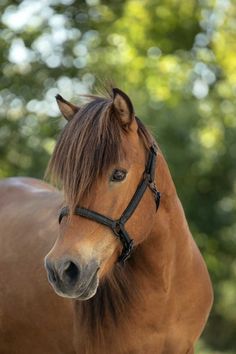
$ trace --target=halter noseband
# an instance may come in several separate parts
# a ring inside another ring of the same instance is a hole
[[[78,215],[95,221],[101,224],[110,228],[113,232],[120,240],[123,246],[122,252],[118,259],[118,262],[124,263],[131,253],[134,247],[134,243],[125,228],[125,224],[132,215],[137,207],[145,192],[148,186],[154,194],[154,198],[156,203],[156,210],[158,209],[160,202],[160,193],[157,189],[154,179],[155,179],[155,172],[157,152],[158,150],[157,146],[153,144],[150,148],[148,160],[143,176],[142,180],[139,184],[134,194],[127,207],[124,211],[119,219],[115,220],[105,216],[101,214],[85,208],[76,207],[74,211],[74,215]],[[63,217],[69,215],[69,211],[68,207],[64,207],[61,211],[59,217],[59,224]]]

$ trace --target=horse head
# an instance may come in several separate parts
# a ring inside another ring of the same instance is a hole
[[[60,215],[60,229],[58,238],[53,248],[46,257],[45,262],[49,281],[58,294],[65,297],[87,300],[95,295],[100,281],[109,276],[113,268],[117,266],[117,259],[121,258],[125,259],[133,246],[138,247],[151,231],[156,211],[156,205],[153,201],[153,193],[158,192],[150,185],[155,186],[155,163],[156,151],[151,150],[154,142],[152,136],[135,115],[133,105],[127,95],[119,89],[113,89],[109,97],[105,98],[91,96],[89,102],[81,107],[74,106],[58,95],[57,100],[60,110],[68,121],[57,143],[49,165],[49,171],[62,185],[64,192],[66,207]]]

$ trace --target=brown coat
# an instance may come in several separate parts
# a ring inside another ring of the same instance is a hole
[[[0,183],[1,204],[0,209],[0,354],[162,354],[189,354],[194,352],[194,345],[201,334],[207,320],[212,304],[212,287],[205,264],[189,230],[184,213],[163,155],[159,153],[157,160],[156,182],[161,194],[161,203],[157,214],[151,190],[147,190],[126,226],[129,233],[134,238],[135,252],[122,268],[115,262],[121,250],[121,243],[107,227],[72,213],[77,203],[114,219],[118,218],[131,199],[142,177],[147,155],[147,148],[154,140],[134,113],[132,104],[127,96],[118,89],[113,89],[113,98],[94,98],[89,104],[79,109],[58,96],[60,109],[69,121],[56,146],[49,168],[64,186],[64,197],[58,191],[41,181],[30,179],[10,179]],[[59,228],[57,221],[58,212],[65,198],[71,211],[70,217],[64,217]],[[46,265],[49,280],[56,292],[67,299],[57,296],[49,286],[43,264],[47,252]],[[124,172],[121,181],[113,181],[114,171]]]

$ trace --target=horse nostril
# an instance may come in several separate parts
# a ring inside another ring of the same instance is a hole
[[[80,273],[80,269],[78,265],[72,261],[68,260],[52,261],[46,258],[45,262],[45,266],[47,271],[48,277],[49,282],[55,286],[60,288],[64,286],[69,287],[74,287],[77,282],[79,278]]]
[[[52,282],[56,282],[57,280],[57,278],[54,270],[52,270],[54,269],[50,270],[49,275],[49,277]]]
[[[49,280],[52,283],[56,283],[58,282],[58,278],[55,270],[52,264],[47,259],[45,263],[45,264]]]
[[[69,283],[72,284],[76,283],[79,277],[79,269],[77,265],[71,261],[67,261],[69,262],[66,262],[62,276],[63,279]]]

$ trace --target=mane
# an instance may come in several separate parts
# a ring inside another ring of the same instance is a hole
[[[50,175],[52,183],[62,186],[65,195],[65,199],[71,213],[84,197],[88,196],[90,190],[94,182],[101,176],[106,173],[110,166],[119,162],[124,155],[124,150],[121,142],[122,134],[127,134],[128,127],[122,127],[119,119],[116,115],[113,108],[113,103],[111,94],[107,97],[89,96],[90,102],[83,105],[73,119],[66,124],[59,137],[47,169],[47,175]],[[136,118],[138,125],[138,132],[142,138],[145,147],[148,149],[154,140],[151,135],[138,118]]]
[[[138,284],[137,273],[137,269],[148,278],[153,277],[153,282],[155,282],[155,277],[148,267],[148,259],[142,255],[141,247],[138,246],[133,255],[123,266],[118,264],[106,276],[98,287],[96,295],[90,299],[85,301],[75,301],[74,305],[76,314],[75,318],[80,329],[79,337],[84,338],[89,338],[86,341],[86,354],[90,354],[94,353],[94,348],[97,348],[97,353],[107,354],[107,341],[109,342],[111,335],[113,339],[112,345],[115,345],[117,352],[124,353],[126,350],[125,345],[126,341],[122,342],[114,343],[114,334],[117,330],[122,331],[123,335],[127,338],[128,329],[134,320],[134,316],[137,310],[135,304],[143,302],[143,295]]]

